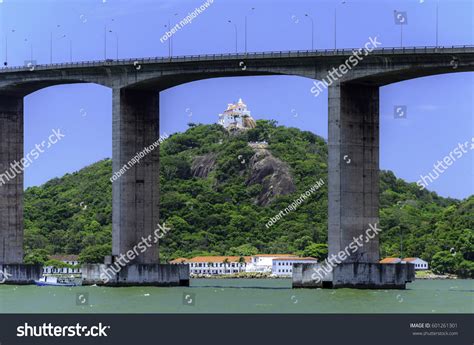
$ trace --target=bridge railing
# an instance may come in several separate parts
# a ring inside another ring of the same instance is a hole
[[[0,68],[0,73],[20,71],[56,69],[86,67],[120,66],[134,64],[139,65],[153,63],[176,63],[180,62],[213,61],[231,60],[262,59],[304,57],[350,56],[355,51],[363,48],[346,48],[342,49],[306,50],[288,51],[256,52],[251,53],[190,55],[166,57],[156,57],[120,59],[113,59],[75,62],[69,63],[40,64],[32,66],[20,66],[4,67]],[[409,54],[458,53],[474,52],[474,45],[457,45],[459,46],[441,47],[432,46],[416,47],[386,47],[375,49],[370,55],[386,55]]]

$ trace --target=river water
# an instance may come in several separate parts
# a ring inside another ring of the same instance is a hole
[[[0,313],[474,313],[474,280],[418,280],[407,284],[407,290],[367,290],[345,289],[328,290],[316,289],[291,289],[291,280],[283,279],[193,279],[190,287],[161,288],[155,287],[128,287],[124,288],[86,287],[47,287],[0,285]]]

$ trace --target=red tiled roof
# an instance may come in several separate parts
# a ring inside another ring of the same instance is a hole
[[[78,255],[51,255],[47,257],[51,260],[66,261],[78,261]]]
[[[408,262],[414,261],[420,258],[412,257],[407,257],[409,258],[404,258],[403,261]]]
[[[176,264],[185,262],[189,259],[183,258],[177,258],[173,260],[168,263]]]
[[[401,261],[401,259],[399,258],[384,258],[384,259],[379,261],[379,263],[385,264],[392,263],[400,263]]]
[[[293,257],[297,257],[297,255],[291,254],[258,254],[253,256],[258,257],[286,257],[288,258]]]
[[[251,261],[251,257],[249,256],[199,256],[189,259],[180,258],[172,261],[169,263],[205,263],[209,262],[214,263],[223,263],[226,258],[229,263],[234,262],[239,262],[240,258],[243,257],[246,263],[252,262]]]
[[[293,261],[297,260],[302,261],[317,261],[317,259],[312,257],[284,257],[280,258],[276,258],[272,260],[283,261]]]

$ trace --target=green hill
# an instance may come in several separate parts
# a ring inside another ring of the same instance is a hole
[[[272,226],[266,227],[267,222],[322,178],[327,182],[327,145],[324,139],[310,132],[279,126],[273,121],[258,120],[256,128],[242,133],[230,134],[219,125],[191,125],[186,132],[172,135],[161,146],[161,219],[174,229],[162,240],[160,250],[162,260],[206,254],[246,255],[256,253],[294,253],[320,256],[321,245],[327,241],[327,184],[314,193],[295,210]],[[96,163],[79,171],[50,181],[39,187],[27,188],[25,195],[25,249],[27,262],[41,261],[45,255],[58,253],[81,254],[84,260],[93,261],[111,250],[111,161],[107,159]],[[403,234],[403,256],[417,256],[430,261],[442,271],[472,274],[473,264],[472,260],[474,219],[474,195],[462,201],[440,197],[435,192],[421,191],[415,183],[404,182],[389,171],[382,171],[380,184],[381,200],[381,256],[400,256],[400,239]],[[250,147],[247,143],[268,141],[268,149],[260,150]]]

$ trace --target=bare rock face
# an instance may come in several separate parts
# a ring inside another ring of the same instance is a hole
[[[285,163],[275,157],[266,149],[256,149],[255,155],[250,159],[250,175],[247,181],[247,185],[261,184],[263,188],[262,191],[255,201],[260,206],[265,206],[271,203],[277,196],[291,194],[296,190],[289,168]]]
[[[251,145],[255,152],[250,160],[248,165],[250,172],[246,182],[248,186],[256,184],[262,185],[262,191],[256,198],[255,203],[260,206],[265,206],[271,203],[276,197],[293,193],[296,189],[288,165],[272,155],[267,149],[257,145]],[[214,168],[217,158],[217,153],[210,153],[196,157],[193,161],[191,167],[191,173],[193,177],[206,178]]]
[[[217,154],[213,153],[209,153],[202,156],[197,156],[193,161],[191,167],[191,172],[193,177],[196,177],[205,178],[208,176],[209,172],[213,170],[217,158]]]

